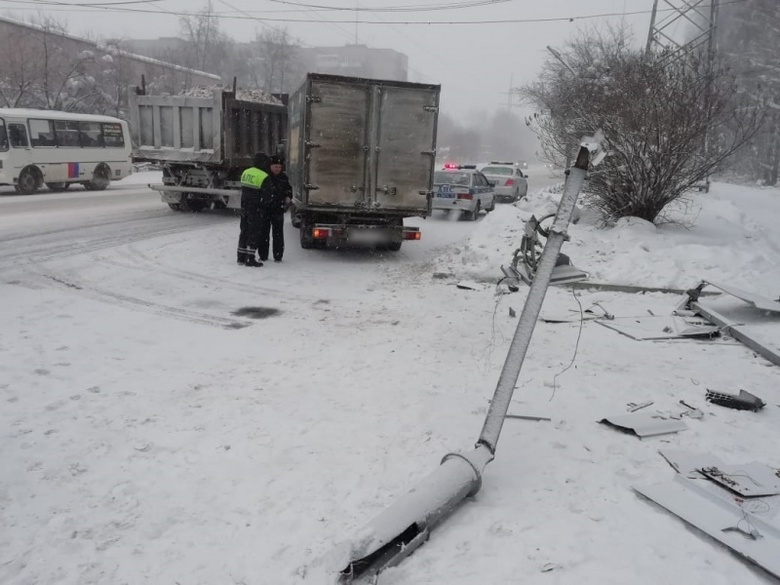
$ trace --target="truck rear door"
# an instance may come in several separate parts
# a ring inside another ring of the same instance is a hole
[[[308,205],[355,208],[365,208],[367,204],[366,166],[368,153],[366,149],[370,92],[366,84],[351,84],[313,78],[308,97],[308,142],[305,149],[309,153],[308,182],[317,188],[308,190]]]
[[[413,211],[415,215],[429,215],[429,194],[435,161],[436,131],[439,91],[437,87],[426,88],[395,86],[382,86],[379,98],[379,117],[377,142],[376,179],[373,186],[375,191],[373,207],[381,209],[401,209]]]

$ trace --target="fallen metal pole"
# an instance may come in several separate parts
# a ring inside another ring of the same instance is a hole
[[[427,540],[432,529],[452,513],[467,497],[475,495],[481,489],[482,471],[494,457],[497,442],[530,341],[559,252],[567,237],[567,229],[590,162],[591,153],[599,150],[598,141],[582,145],[575,163],[570,171],[557,213],[541,256],[539,266],[532,282],[491,403],[480,437],[472,452],[465,454],[452,453],[445,456],[437,469],[421,481],[418,485],[369,523],[361,532],[361,540],[352,543],[349,564],[339,573],[339,584],[367,582],[384,569],[399,563]]]
[[[477,445],[485,445],[491,452],[495,453],[496,446],[523,362],[529,346],[534,327],[538,319],[554,268],[563,243],[568,239],[567,229],[570,222],[577,199],[586,175],[590,152],[583,145],[567,179],[565,188],[552,226],[544,248],[510,346]]]

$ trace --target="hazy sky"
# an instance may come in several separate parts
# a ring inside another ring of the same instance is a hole
[[[271,26],[284,27],[305,46],[338,46],[356,42],[377,48],[391,48],[408,55],[410,81],[442,83],[442,104],[445,112],[467,118],[472,112],[495,109],[508,103],[508,88],[532,81],[548,53],[545,46],[561,47],[579,29],[623,21],[632,28],[639,44],[644,44],[648,31],[653,0],[419,0],[212,0],[214,11],[224,16],[221,28],[237,40],[249,40],[259,31]],[[179,30],[179,13],[196,12],[205,5],[205,0],[40,0],[34,2],[0,0],[0,9],[12,10],[14,16],[27,18],[40,11],[67,23],[71,34],[89,34],[104,37],[151,38],[176,35]],[[93,8],[98,4],[110,5],[108,10]],[[467,21],[474,24],[444,24]],[[327,10],[318,7],[338,8],[342,10]]]

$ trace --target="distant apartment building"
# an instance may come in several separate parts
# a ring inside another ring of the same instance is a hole
[[[391,49],[371,48],[365,45],[356,44],[339,47],[309,47],[299,49],[300,56],[306,71],[311,72],[334,74],[401,81],[408,81],[408,57],[404,54]]]
[[[337,47],[303,47],[291,45],[287,51],[272,47],[271,51],[264,49],[262,42],[230,42],[224,55],[225,59],[220,68],[225,82],[229,83],[235,75],[239,87],[256,87],[273,92],[293,92],[298,88],[306,72],[314,72],[403,81],[408,81],[408,56],[392,49],[374,48],[359,44],[354,44]],[[123,46],[135,52],[167,60],[174,60],[174,56],[186,52],[187,42],[177,37],[162,37],[157,39],[131,39],[123,41]]]

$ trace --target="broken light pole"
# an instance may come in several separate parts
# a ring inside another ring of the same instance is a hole
[[[440,523],[462,503],[466,497],[475,495],[481,488],[482,472],[487,464],[494,459],[497,443],[543,301],[562,245],[567,238],[567,229],[589,166],[602,161],[601,136],[583,140],[574,165],[570,170],[559,206],[511,343],[479,438],[473,450],[467,453],[451,453],[446,455],[437,469],[421,481],[418,485],[369,523],[361,533],[359,541],[352,543],[349,564],[339,573],[338,582],[342,584],[366,582],[384,569],[398,564],[428,539],[431,530]]]

